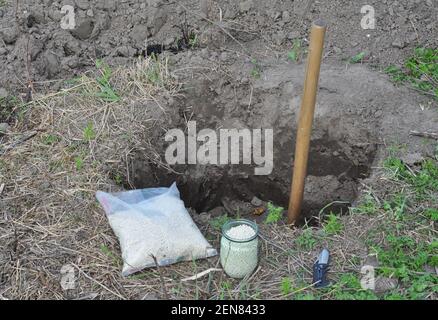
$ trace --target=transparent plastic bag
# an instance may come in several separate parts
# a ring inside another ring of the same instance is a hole
[[[124,263],[122,274],[127,276],[148,267],[152,267],[156,265],[153,257],[155,257],[159,266],[164,266],[179,262],[211,257],[217,255],[217,251],[205,239],[190,216],[185,207],[175,183],[170,188],[151,188],[111,194],[99,191],[95,194],[98,200],[105,210],[110,224],[120,243]]]

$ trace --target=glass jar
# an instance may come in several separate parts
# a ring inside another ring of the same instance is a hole
[[[240,220],[233,220],[224,224],[222,231],[220,255],[221,264],[226,274],[231,277],[241,279],[251,274],[256,268],[258,264],[258,228],[257,224],[248,220],[242,219]],[[232,228],[240,226],[241,225],[246,225],[250,227],[254,230],[254,235],[246,239],[233,239],[227,232]]]

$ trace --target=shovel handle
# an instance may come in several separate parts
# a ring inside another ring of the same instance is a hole
[[[293,176],[288,211],[288,224],[294,224],[300,216],[301,212],[304,190],[304,186],[307,173],[307,168],[312,128],[321,64],[326,28],[326,23],[322,20],[314,21],[311,31],[310,43],[308,59],[306,71],[306,77],[304,85],[304,92],[302,98],[296,141],[295,156],[293,171]]]

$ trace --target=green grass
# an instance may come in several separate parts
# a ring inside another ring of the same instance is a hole
[[[390,171],[393,178],[406,183],[415,191],[418,200],[426,199],[430,196],[431,192],[438,192],[438,165],[432,160],[425,160],[419,170],[414,170],[408,167],[399,159],[395,157],[390,157],[384,161],[384,167]]]
[[[307,294],[297,294],[294,298],[295,300],[302,301],[310,301],[317,300],[317,298],[314,294],[310,293],[305,293]]]
[[[42,142],[46,145],[51,146],[55,144],[61,140],[61,139],[58,135],[54,134],[47,134],[42,136]]]
[[[84,128],[83,133],[83,139],[88,142],[94,140],[96,136],[96,131],[95,133],[94,127],[92,122],[88,122],[87,126]]]
[[[377,213],[380,208],[379,204],[377,203],[371,194],[366,194],[356,207],[350,209],[353,214],[360,214],[373,215]]]
[[[278,222],[282,219],[284,210],[284,208],[275,206],[270,201],[267,205],[267,208],[268,214],[265,220],[265,223],[268,224],[273,224]]]
[[[397,193],[384,202],[382,209],[387,212],[389,216],[399,221],[404,219],[405,218],[405,214],[407,210],[407,204],[408,200],[405,194],[403,193]]]
[[[196,48],[199,44],[199,42],[197,34],[196,34],[192,32],[189,36],[189,42],[188,44],[191,49],[192,49]]]
[[[364,59],[366,54],[364,53],[366,52],[361,52],[351,58],[350,59],[350,63],[354,64],[363,62]]]
[[[232,291],[231,293],[232,285],[229,281],[223,281],[220,283],[219,296],[219,300],[224,300],[228,297],[232,297]]]
[[[392,80],[396,83],[402,84],[406,84],[438,100],[438,49],[426,48],[417,48],[412,56],[406,60],[403,66],[398,66],[392,65],[386,68],[385,72],[390,75]]]
[[[230,221],[232,219],[227,215],[225,214],[212,219],[211,219],[209,223],[212,228],[217,231],[221,231],[222,228],[224,224]]]
[[[75,167],[77,171],[81,171],[84,165],[84,160],[82,156],[77,156],[74,158],[75,166]]]
[[[253,78],[258,79],[261,77],[261,69],[256,59],[251,59],[252,68],[250,73]]]
[[[147,69],[144,71],[144,75],[147,81],[148,82],[156,86],[162,86],[164,85],[164,81],[162,73],[163,72],[161,63],[160,62],[159,57],[154,54],[153,53],[150,57],[150,62]]]
[[[289,295],[293,290],[293,287],[292,282],[290,278],[283,278],[280,285],[280,289],[281,293],[285,296]]]
[[[434,268],[438,266],[438,242],[436,239],[429,243],[422,241],[417,241],[406,235],[398,235],[394,230],[385,236],[385,240],[383,245],[376,245],[370,248],[377,254],[380,266],[377,270],[377,274],[387,277],[398,279],[401,287],[387,295],[391,299],[395,298],[394,293],[409,300],[424,299],[432,292],[438,292],[438,277],[433,273],[425,273],[425,267],[428,266]]]
[[[119,95],[116,93],[115,89],[111,86],[110,81],[112,74],[112,69],[106,64],[102,60],[98,59],[95,64],[101,75],[97,77],[96,80],[100,87],[100,91],[95,95],[98,97],[107,102],[118,102],[120,99]]]
[[[297,237],[296,242],[297,245],[299,250],[308,251],[309,251],[313,250],[317,242],[316,238],[314,237],[312,229],[305,229],[301,235]]]
[[[438,209],[434,208],[435,209],[427,209],[424,213],[425,216],[434,222],[438,222]]]
[[[300,39],[294,39],[293,42],[291,50],[289,51],[287,55],[288,59],[294,62],[297,62],[302,58],[303,52],[301,41]]]
[[[112,260],[113,264],[118,267],[121,267],[123,263],[122,259],[118,255],[113,252],[112,252],[110,248],[103,244],[100,247],[101,252]],[[143,275],[141,274],[137,275],[139,276],[139,277]]]
[[[340,276],[339,280],[335,283],[331,289],[333,291],[332,293],[335,299],[340,300],[376,300],[379,298],[371,291],[362,289],[358,275],[354,273],[345,273]]]
[[[438,265],[438,241],[435,235],[433,223],[438,219],[437,199],[438,189],[438,164],[431,159],[425,160],[420,167],[409,167],[396,157],[396,152],[390,151],[390,155],[383,164],[393,184],[389,184],[391,191],[378,201],[373,197],[367,194],[353,211],[358,214],[379,214],[379,220],[367,234],[366,241],[370,254],[376,255],[379,264],[376,270],[376,276],[394,279],[398,280],[398,286],[390,292],[386,292],[379,298],[389,300],[408,300],[425,299],[438,292],[438,277],[436,277],[435,271],[427,272],[427,268],[434,270]]]
[[[122,186],[123,184],[123,178],[121,174],[119,173],[117,173],[114,177],[114,182],[118,185]]]
[[[323,223],[323,228],[326,234],[330,235],[334,235],[338,234],[343,230],[343,226],[341,221],[338,216],[332,213],[331,213],[327,216],[327,220]]]
[[[294,292],[298,292],[291,297],[295,300],[324,300],[328,299],[345,300],[376,300],[380,298],[372,291],[363,289],[360,282],[360,274],[352,272],[336,273],[331,272],[331,280],[328,287],[320,289],[311,289],[307,288],[308,284],[302,284],[302,289],[290,288],[289,293]],[[283,281],[279,290],[284,294],[283,287]]]

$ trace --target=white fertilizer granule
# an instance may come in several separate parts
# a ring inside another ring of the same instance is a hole
[[[243,224],[232,228],[226,232],[228,237],[229,237],[236,240],[244,240],[252,238],[255,234],[255,233],[254,229],[247,225]]]
[[[254,271],[258,264],[258,238],[256,237],[256,232],[250,225],[242,224],[237,226],[230,228],[221,239],[221,251],[220,256],[221,260],[221,264],[228,276],[235,278],[243,278],[248,275],[249,275]]]

